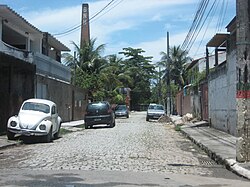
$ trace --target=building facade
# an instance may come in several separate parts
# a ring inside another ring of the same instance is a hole
[[[41,98],[53,100],[58,105],[59,113],[65,122],[74,119],[82,119],[83,115],[84,105],[86,97],[85,91],[74,87],[70,84],[71,80],[71,69],[61,63],[61,53],[64,51],[70,51],[68,47],[67,47],[47,32],[43,32],[29,23],[20,15],[6,5],[0,5],[0,88],[0,132],[5,132],[7,121],[10,116],[17,114],[19,108],[23,101],[29,98]],[[80,105],[79,102],[75,101],[78,95],[82,95]],[[77,112],[79,110],[82,112]]]

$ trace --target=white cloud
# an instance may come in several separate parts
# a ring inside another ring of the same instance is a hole
[[[121,3],[114,7],[114,6],[100,14],[96,19],[91,20],[90,25],[91,38],[97,38],[97,45],[103,44],[107,44],[106,50],[106,54],[115,54],[120,51],[125,47],[131,46],[129,42],[130,38],[124,38],[120,41],[116,43],[112,43],[112,36],[113,38],[115,33],[121,32],[127,30],[131,31],[131,30],[139,28],[143,23],[151,21],[160,21],[166,19],[166,16],[176,20],[176,25],[169,23],[167,19],[165,25],[162,26],[162,36],[160,36],[154,40],[141,42],[132,46],[132,47],[144,49],[146,51],[145,56],[154,56],[154,60],[156,61],[160,59],[160,52],[166,49],[166,39],[165,34],[166,30],[171,29],[178,25],[178,21],[189,21],[193,16],[184,12],[176,13],[176,8],[185,7],[190,4],[197,4],[197,0],[122,0]],[[36,27],[43,31],[50,32],[51,34],[60,33],[81,23],[81,5],[76,6],[53,9],[48,8],[40,11],[25,12],[23,16]],[[67,46],[73,50],[73,45],[71,45],[71,40],[79,44],[80,36],[80,28],[69,34],[55,37]],[[184,30],[179,30],[174,33],[170,33],[170,46],[177,45],[181,45],[185,38],[189,28],[182,29]],[[90,11],[90,18],[94,15],[110,2],[109,0],[98,1],[89,3]],[[192,50],[192,54],[197,53]],[[208,35],[206,36],[210,37],[212,36]],[[137,37],[143,37],[142,35]],[[198,40],[202,36],[199,36]],[[195,47],[198,44],[194,44]]]
[[[37,27],[43,30],[44,31],[48,31],[51,33],[59,33],[73,26],[78,25],[80,24],[81,12],[81,6],[76,6],[78,7],[71,7],[60,9],[46,9],[42,11],[28,12],[24,15],[29,21]]]
[[[158,40],[146,42],[141,43],[134,46],[136,48],[143,48],[141,49],[145,50],[145,56],[152,56],[154,57],[153,60],[155,62],[159,61],[161,58],[160,52],[164,51],[165,53],[167,50],[167,38],[165,37],[161,37],[163,38],[159,38]],[[170,47],[175,46],[181,45],[183,41],[186,36],[186,33],[182,33],[174,35],[171,35],[171,32],[169,36],[170,37],[169,41]]]

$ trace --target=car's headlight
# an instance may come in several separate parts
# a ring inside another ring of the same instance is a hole
[[[16,127],[17,126],[17,122],[15,121],[11,121],[10,124],[11,127]]]
[[[46,130],[46,125],[42,124],[39,126],[40,131],[41,130]]]

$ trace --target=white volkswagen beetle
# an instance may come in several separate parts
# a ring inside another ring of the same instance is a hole
[[[24,101],[17,116],[13,116],[9,118],[7,126],[7,136],[9,140],[13,140],[16,134],[27,136],[42,136],[45,142],[50,142],[54,138],[58,138],[61,125],[62,119],[58,116],[57,107],[55,103],[51,101],[43,99],[29,99]]]

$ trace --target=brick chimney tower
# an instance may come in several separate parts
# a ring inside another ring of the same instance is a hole
[[[82,4],[82,17],[81,32],[81,36],[80,47],[82,48],[84,41],[88,43],[89,43],[90,39],[90,35],[89,22],[89,5],[87,4]]]

